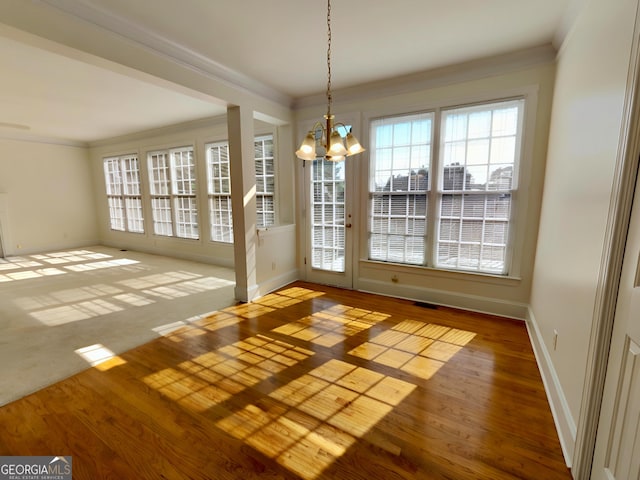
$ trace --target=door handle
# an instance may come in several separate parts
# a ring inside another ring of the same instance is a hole
[[[352,224],[350,223],[346,223],[345,226],[347,228],[351,228],[352,226]]]

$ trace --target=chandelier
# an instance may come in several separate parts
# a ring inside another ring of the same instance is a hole
[[[327,112],[324,116],[324,121],[318,121],[307,134],[296,153],[297,157],[303,160],[315,160],[318,156],[316,149],[324,150],[324,159],[331,161],[342,161],[348,156],[360,153],[365,150],[356,138],[344,124],[334,122],[334,116],[331,112],[332,101],[331,86],[331,1],[327,0],[327,34],[328,38],[327,55],[327,87],[326,91],[327,101]],[[339,131],[340,126],[346,131],[344,139]]]

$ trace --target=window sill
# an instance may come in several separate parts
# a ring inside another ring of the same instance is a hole
[[[522,280],[521,277],[466,271],[456,271],[424,266],[398,264],[365,259],[361,259],[360,264],[374,270],[389,272],[389,271],[414,275],[427,275],[433,278],[439,278],[444,279],[486,283],[503,286],[507,286],[511,285],[516,286],[520,284]]]

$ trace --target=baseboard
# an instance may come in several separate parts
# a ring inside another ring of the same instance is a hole
[[[143,253],[162,256],[201,263],[224,267],[234,269],[233,257],[224,257],[214,256],[208,252],[202,252],[186,251],[182,249],[175,248],[171,249],[165,246],[161,247],[157,247],[146,244],[137,245],[120,242],[103,241],[98,244],[113,248],[122,249],[126,249]]]
[[[33,247],[29,246],[19,248],[21,249],[13,248],[14,249],[5,248],[5,252],[6,257],[18,257],[26,255],[44,254],[49,253],[67,251],[77,249],[85,249],[93,247],[97,245],[101,245],[101,242],[97,240],[81,240],[83,241],[69,242],[59,242],[47,244],[45,248],[43,245]]]
[[[532,346],[545,389],[552,413],[558,434],[561,446],[567,467],[571,468],[572,464],[576,441],[576,425],[571,413],[552,361],[548,351],[544,342],[533,312],[529,306],[527,312],[526,324]]]
[[[525,320],[527,313],[527,306],[520,303],[448,291],[424,288],[407,285],[398,285],[380,281],[360,278],[358,281],[357,290],[381,295],[426,302],[438,305],[462,309],[475,312]]]

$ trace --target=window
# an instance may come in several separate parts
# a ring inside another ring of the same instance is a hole
[[[433,114],[426,113],[376,120],[372,123],[372,176],[370,184],[370,213],[369,258],[374,260],[421,265],[425,263],[425,253],[427,206],[429,186],[428,175],[430,169],[431,145]]]
[[[229,147],[227,142],[221,142],[206,145],[208,181],[209,213],[210,216],[211,240],[223,242],[232,243],[233,239],[231,193],[229,155]]]
[[[227,141],[206,144],[209,208],[211,235],[211,240],[232,243],[233,239],[229,147]],[[255,138],[255,154],[257,222],[257,227],[267,227],[275,224],[275,175],[273,135],[266,135]]]
[[[513,220],[512,203],[517,192],[516,182],[520,149],[524,100],[512,100],[495,103],[448,109],[433,113],[414,114],[374,120],[371,125],[372,140],[369,227],[369,258],[375,260],[495,274],[509,274],[509,234]],[[431,145],[432,131],[440,131],[439,144]]]
[[[336,272],[345,272],[345,166],[343,162],[333,162],[320,158],[313,161],[311,165],[311,181],[312,195],[310,200],[311,220],[311,264],[313,268]]]
[[[136,155],[104,158],[104,170],[110,221],[110,229],[138,233],[144,233],[144,228],[138,159]]]
[[[183,147],[150,153],[148,157],[154,233],[159,235],[193,239],[199,239],[196,192],[196,185],[195,164],[192,147]]]
[[[275,224],[275,211],[274,200],[275,186],[273,140],[273,135],[259,137],[255,139],[255,159],[256,181],[257,227],[267,227]]]

